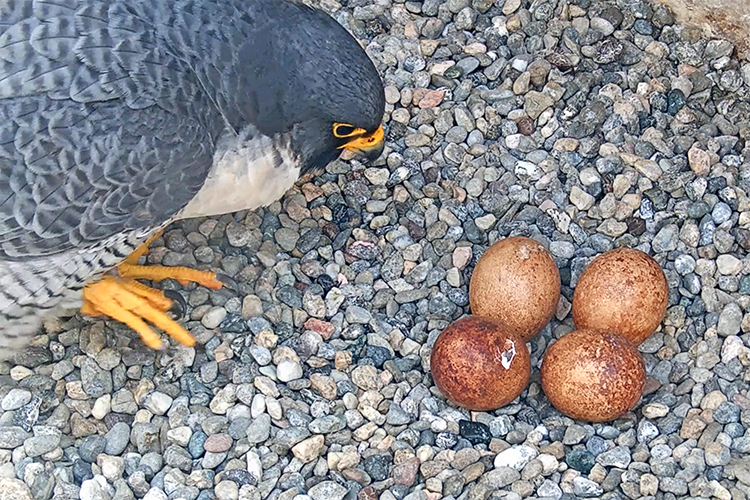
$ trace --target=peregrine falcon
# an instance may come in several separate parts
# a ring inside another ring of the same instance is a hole
[[[161,280],[171,278],[218,289],[223,285],[214,273],[186,268],[136,265],[151,239],[175,220],[265,207],[283,196],[303,174],[318,172],[347,149],[375,159],[383,152],[384,86],[374,65],[352,34],[326,13],[289,0],[0,0],[0,347],[6,356],[29,341],[46,317],[60,315],[62,310],[80,307],[84,315],[111,317],[130,326],[152,349],[164,346],[151,324],[185,345],[194,345],[193,337],[167,314],[173,302],[161,291],[147,287],[135,279]]]

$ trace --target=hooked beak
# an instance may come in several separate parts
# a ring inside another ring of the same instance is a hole
[[[345,144],[343,148],[357,154],[363,155],[371,162],[377,160],[381,155],[384,149],[384,130],[381,124],[375,131],[370,134],[360,135]]]

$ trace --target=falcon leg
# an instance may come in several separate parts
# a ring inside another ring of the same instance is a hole
[[[137,265],[137,262],[140,257],[148,253],[148,245],[161,235],[161,230],[150,238],[123,261],[118,267],[118,273],[120,277],[136,279],[145,279],[153,281],[161,281],[169,278],[174,279],[184,286],[192,282],[194,282],[209,288],[217,290],[224,286],[222,282],[216,279],[216,274],[208,271],[201,271],[185,267],[149,266]]]
[[[194,282],[209,288],[217,290],[223,286],[222,282],[217,280],[215,273],[207,271],[201,271],[185,267],[147,266],[132,265],[123,263],[118,268],[118,273],[122,278],[145,279],[153,281],[161,281],[169,278],[174,279],[184,286],[192,282]]]
[[[92,316],[108,316],[127,325],[138,333],[146,345],[153,349],[161,349],[163,344],[159,336],[148,326],[147,322],[162,330],[180,343],[190,347],[195,346],[195,341],[189,333],[166,314],[172,307],[174,303],[162,290],[153,289],[134,280],[145,279],[156,281],[172,278],[184,285],[190,282],[195,282],[212,289],[220,289],[223,285],[213,272],[201,271],[184,267],[146,266],[136,264],[139,258],[148,253],[148,245],[161,235],[161,231],[149,239],[129,256],[117,268],[119,277],[108,275],[98,282],[85,286],[83,293],[84,304],[81,308],[81,314]]]

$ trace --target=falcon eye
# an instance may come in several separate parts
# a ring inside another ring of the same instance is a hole
[[[363,130],[348,124],[337,123],[333,125],[333,133],[335,137],[340,138],[346,138],[362,134]]]

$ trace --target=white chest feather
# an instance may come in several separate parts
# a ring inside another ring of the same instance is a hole
[[[235,137],[229,144],[224,140],[224,147],[219,147],[215,156],[213,166],[203,187],[179,215],[180,219],[228,214],[242,210],[252,210],[269,205],[282,197],[294,184],[299,178],[300,168],[287,151],[276,153],[269,139],[265,138],[243,142]]]

